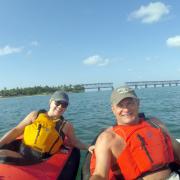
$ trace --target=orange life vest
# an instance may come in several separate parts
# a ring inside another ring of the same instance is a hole
[[[140,123],[136,125],[132,125],[128,126],[118,125],[113,127],[113,131],[125,140],[126,146],[117,160],[117,164],[124,178],[128,180],[132,180],[144,175],[148,172],[155,171],[164,167],[170,163],[174,161],[174,157],[172,144],[169,135],[164,132],[157,124],[147,120],[140,119]],[[91,166],[90,168],[92,173],[95,167],[95,155],[93,155],[91,159]],[[111,170],[109,173],[109,179],[113,179],[113,173]]]

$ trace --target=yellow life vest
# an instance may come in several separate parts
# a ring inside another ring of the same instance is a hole
[[[62,144],[63,144],[63,141],[57,130],[55,129],[56,123],[59,120],[53,120],[48,118],[48,116],[44,113],[40,113],[35,121],[31,124],[25,127],[23,140],[24,144],[32,148],[37,151],[41,152],[42,153],[46,153],[53,154],[57,152]]]

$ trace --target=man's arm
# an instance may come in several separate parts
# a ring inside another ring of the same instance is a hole
[[[96,164],[95,169],[93,174],[90,178],[90,180],[104,180],[108,179],[109,171],[111,163],[112,154],[111,149],[111,141],[113,140],[113,136],[111,132],[108,132],[106,131],[101,134],[100,135],[97,140],[95,146]]]
[[[158,124],[162,129],[162,130],[170,136],[172,142],[173,148],[175,159],[180,165],[180,142],[178,142],[168,130],[164,123],[163,123],[159,120],[155,118],[152,118],[151,120],[158,123]]]
[[[178,163],[179,165],[180,163],[180,142],[178,142],[175,138],[171,136],[172,143],[174,152],[175,159]]]

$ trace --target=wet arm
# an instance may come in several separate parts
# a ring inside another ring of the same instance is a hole
[[[93,174],[90,178],[90,180],[107,180],[108,178],[109,172],[111,161],[111,156],[110,141],[109,135],[105,133],[102,133],[98,138],[95,146],[96,162],[95,170]]]

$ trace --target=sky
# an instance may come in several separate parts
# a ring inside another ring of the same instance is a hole
[[[170,1],[166,0],[159,1],[139,0],[53,0],[0,0],[0,89],[8,88],[6,89],[40,86],[57,86],[62,85],[113,82],[115,86],[131,81],[180,80],[180,0],[174,0]]]

